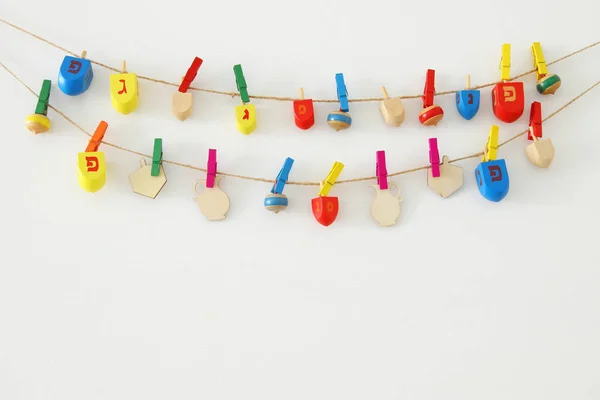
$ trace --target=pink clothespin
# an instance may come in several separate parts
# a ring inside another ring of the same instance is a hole
[[[209,149],[209,153],[207,167],[207,171],[206,188],[213,188],[214,186],[215,178],[217,170],[216,149]]]
[[[385,151],[381,150],[376,152],[376,168],[377,182],[381,190],[388,190],[387,172],[385,155]]]
[[[432,177],[440,177],[440,161],[437,140],[437,138],[429,138],[429,159],[431,164],[432,172]]]

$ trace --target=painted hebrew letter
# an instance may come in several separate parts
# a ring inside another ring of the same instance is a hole
[[[248,109],[244,109],[244,115],[242,119],[248,120],[249,118],[249,111]]]
[[[502,172],[499,166],[495,165],[491,166],[489,166],[488,169],[493,182],[497,181],[501,181],[503,177],[502,176]]]
[[[99,168],[99,162],[97,157],[93,156],[86,156],[87,168],[87,172],[97,172]]]
[[[118,93],[119,94],[123,94],[123,93],[127,94],[126,83],[124,79],[120,79],[119,82],[121,82],[123,85],[122,91],[121,89]]]
[[[473,94],[469,93],[468,96],[468,104],[473,104],[474,99],[473,98]]]
[[[503,88],[503,94],[505,102],[514,102],[516,99],[516,91],[515,87],[511,86],[507,86]]]
[[[335,206],[334,208],[334,203],[330,201],[328,201],[327,204],[327,209],[326,207],[327,212],[334,212]]]
[[[306,107],[304,105],[300,105],[298,108],[298,114],[301,115],[305,114],[306,112]]]
[[[476,172],[478,186],[481,186],[482,185],[482,181],[481,174],[479,169],[477,169]]]
[[[82,65],[81,62],[80,62],[76,60],[71,60],[69,67],[67,71],[68,72],[73,74],[77,74],[80,70]]]

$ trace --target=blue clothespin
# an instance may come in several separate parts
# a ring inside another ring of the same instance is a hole
[[[294,162],[294,160],[288,157],[285,161],[283,166],[276,178],[276,181],[271,190],[271,193],[276,194],[282,194],[283,190],[288,179],[290,171]]]
[[[336,73],[337,95],[340,102],[340,111],[349,112],[349,106],[347,94],[347,89],[344,80],[343,73]]]

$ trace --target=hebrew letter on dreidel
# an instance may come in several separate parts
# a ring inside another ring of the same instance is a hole
[[[248,120],[249,118],[249,110],[247,109],[244,110],[244,115],[242,119]]]
[[[99,168],[99,162],[97,157],[93,156],[86,156],[87,168],[87,172],[97,172]]]
[[[80,62],[76,60],[71,60],[68,70],[69,73],[76,74],[80,71],[82,65],[81,62]]]
[[[126,83],[127,82],[123,79],[120,79],[119,82],[122,82],[123,86],[122,90],[119,91],[118,94],[123,94],[123,93],[127,94]]]
[[[298,108],[298,114],[300,115],[304,115],[306,112],[306,107],[304,105],[300,105]]]
[[[516,91],[515,87],[512,86],[508,86],[503,88],[503,93],[505,102],[512,102],[516,100]]]
[[[491,166],[489,166],[488,169],[491,177],[492,182],[499,181],[503,180],[502,179],[502,172],[499,166],[495,165]]]

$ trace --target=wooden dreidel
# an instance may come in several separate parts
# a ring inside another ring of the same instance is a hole
[[[100,122],[88,144],[84,152],[78,153],[78,181],[81,188],[88,192],[96,192],[104,187],[106,180],[106,169],[104,153],[97,151],[107,129],[108,125],[104,120]]]
[[[435,86],[435,70],[427,69],[426,81],[422,98],[423,102],[423,108],[420,112],[419,116],[419,120],[422,125],[429,126],[436,126],[443,117],[444,113],[442,108],[438,105],[434,104]]]
[[[535,165],[542,168],[548,168],[554,159],[555,150],[551,139],[542,139],[542,104],[536,101],[531,104],[529,126],[528,139],[534,141],[525,148],[526,154],[530,161]]]
[[[300,96],[300,100],[294,100],[293,102],[294,118],[296,126],[301,129],[306,130],[310,128],[314,125],[314,110],[313,103],[312,99],[304,99],[304,92],[302,88],[299,89]]]
[[[400,213],[400,202],[403,200],[400,196],[400,190],[399,185],[395,182],[388,182],[387,177],[387,172],[385,155],[385,151],[380,150],[376,152],[376,168],[377,184],[370,186],[375,189],[376,195],[371,205],[370,211],[373,218],[380,226],[385,227],[395,225]],[[396,189],[396,194],[391,194],[390,185]]]
[[[390,98],[384,86],[381,88],[384,98],[380,103],[380,111],[383,117],[386,124],[398,127],[401,125],[404,120],[405,116],[405,112],[401,97]]]
[[[235,111],[236,115],[237,128],[242,134],[249,135],[256,129],[256,113],[255,106],[251,104],[247,88],[247,84],[240,64],[233,66],[237,87],[242,101],[242,105],[236,107]]]
[[[337,197],[328,196],[329,192],[335,183],[345,166],[341,162],[336,161],[333,166],[325,181],[321,182],[321,185],[318,197],[312,199],[311,203],[313,215],[319,223],[325,226],[331,225],[337,217],[339,209],[339,203]]]
[[[123,60],[122,67],[122,73],[110,75],[110,85],[111,101],[114,109],[123,114],[128,114],[134,111],[138,106],[139,101],[138,96],[138,83],[136,74],[127,72],[126,67],[126,62]]]
[[[206,180],[197,180],[193,185],[194,190],[199,196],[193,199],[197,202],[201,212],[209,221],[220,220],[224,219],[227,212],[229,210],[230,202],[227,194],[218,187],[218,183],[223,176],[216,176],[217,172],[216,149],[209,149]],[[204,190],[200,192],[197,187],[200,182],[205,186]]]
[[[500,63],[501,77],[502,82],[496,84],[492,90],[492,102],[494,115],[501,121],[507,123],[511,123],[520,118],[524,111],[524,91],[523,82],[509,82],[510,78],[511,54],[511,44],[503,44],[502,49],[502,55]]]
[[[264,207],[268,210],[277,213],[288,207],[288,198],[283,194],[283,190],[288,179],[290,170],[291,170],[294,160],[288,157],[285,161],[283,166],[276,178],[276,180],[269,194],[264,198]]]
[[[540,42],[534,42],[532,46],[532,52],[537,82],[536,88],[539,93],[543,95],[554,94],[561,85],[561,80],[559,76],[555,74],[549,74],[547,68],[546,62],[543,54]]]
[[[456,105],[459,113],[463,118],[467,120],[471,120],[477,113],[479,108],[480,102],[480,91],[470,89],[470,75],[467,75],[466,80],[466,90],[461,90],[456,93]]]
[[[162,163],[163,151],[161,138],[154,138],[154,144],[152,161],[152,165],[147,165],[145,158],[140,159],[140,168],[129,175],[129,180],[133,191],[138,194],[154,199],[166,184],[167,180]]]
[[[28,115],[25,120],[25,125],[28,130],[34,134],[45,133],[50,129],[51,125],[50,121],[47,116],[48,106],[51,88],[51,80],[44,80],[40,92],[34,114]]]
[[[192,82],[195,78],[199,69],[203,62],[199,57],[195,57],[185,76],[183,78],[177,92],[173,93],[172,104],[172,112],[179,120],[183,121],[189,117],[192,113],[193,99],[192,93],[188,92],[188,90]]]
[[[442,158],[442,162],[440,165],[440,157],[438,147],[437,138],[429,138],[429,154],[430,166],[427,170],[427,182],[428,186],[442,197],[445,198],[449,197],[463,186],[463,179],[464,173],[462,168],[450,164],[448,156],[444,155]]]
[[[336,76],[337,96],[340,103],[340,107],[339,110],[330,112],[327,117],[327,121],[330,126],[337,131],[349,128],[352,123],[352,119],[349,113],[349,103],[347,95],[347,91],[343,75],[342,73],[337,73]]]
[[[475,176],[479,190],[483,197],[494,202],[499,202],[506,196],[509,190],[509,177],[505,160],[501,159],[497,160],[496,155],[498,147],[498,138],[499,126],[492,125],[482,159],[482,161],[477,167],[475,171]]]
[[[80,58],[69,56],[65,56],[59,70],[58,82],[58,86],[62,92],[68,95],[73,96],[79,95],[85,92],[89,88],[94,76],[90,60],[85,59],[86,55],[86,51],[83,51]]]

